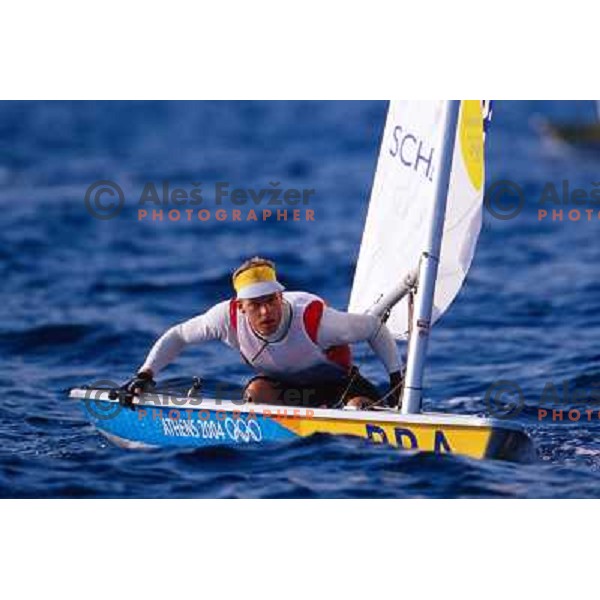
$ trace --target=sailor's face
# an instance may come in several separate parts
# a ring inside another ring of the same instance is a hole
[[[260,334],[267,336],[275,333],[281,321],[283,309],[283,300],[281,292],[266,296],[240,301],[240,309],[247,317],[253,329]]]

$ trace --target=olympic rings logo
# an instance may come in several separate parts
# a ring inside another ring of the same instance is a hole
[[[237,442],[241,441],[246,443],[253,442],[260,442],[262,439],[262,431],[257,421],[253,420],[244,421],[243,419],[233,419],[229,417],[224,422],[225,429],[228,435],[233,441]]]

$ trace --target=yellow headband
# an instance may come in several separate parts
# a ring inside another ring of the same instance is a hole
[[[271,267],[267,265],[262,265],[250,268],[242,272],[233,279],[233,285],[235,290],[239,293],[241,289],[253,284],[272,281],[276,281],[276,277],[275,270]]]

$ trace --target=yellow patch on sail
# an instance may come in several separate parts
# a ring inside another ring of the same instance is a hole
[[[459,126],[459,135],[461,152],[467,173],[471,182],[475,189],[479,191],[482,187],[484,174],[483,133],[482,110],[481,101],[477,100],[463,100],[462,105],[461,116]]]

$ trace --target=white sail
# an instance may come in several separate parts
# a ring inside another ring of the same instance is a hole
[[[438,167],[442,139],[443,101],[391,101],[389,108],[349,305],[350,312],[372,311],[377,302],[397,287],[407,273],[416,270],[426,242],[435,189],[434,181]],[[436,284],[432,317],[432,324],[446,311],[461,287],[472,260],[481,225],[484,181],[483,130],[483,113],[481,101],[462,101],[459,121],[454,145],[453,160],[447,204],[441,255]],[[403,298],[392,310],[387,324],[395,338],[404,339],[408,333],[407,299]]]

